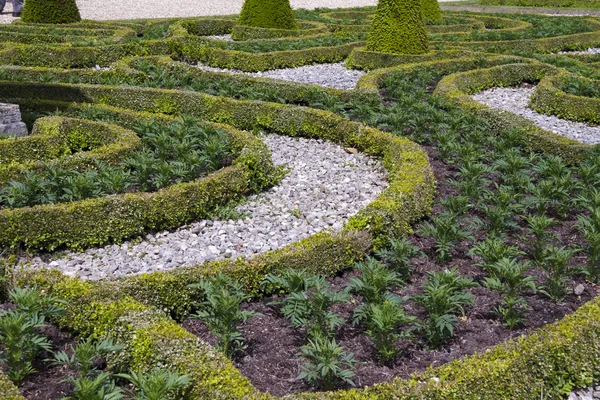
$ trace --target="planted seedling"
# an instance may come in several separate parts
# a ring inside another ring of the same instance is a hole
[[[130,398],[137,400],[162,400],[174,398],[184,398],[182,393],[187,386],[191,383],[191,377],[188,375],[180,375],[174,372],[159,369],[155,369],[147,373],[138,373],[132,372],[128,374],[117,374],[114,376],[125,379],[132,383],[135,387],[135,391],[129,391]]]
[[[541,266],[545,273],[546,278],[540,291],[546,295],[555,302],[559,302],[565,297],[567,290],[567,277],[573,272],[569,267],[569,262],[573,255],[580,250],[575,249],[571,249],[564,247],[560,247],[549,246],[544,250],[544,254]]]
[[[415,246],[406,238],[404,238],[397,240],[393,239],[389,241],[389,244],[386,248],[376,251],[376,256],[380,257],[384,262],[392,267],[400,276],[404,281],[408,281],[413,271],[413,267],[411,261],[414,258],[424,256],[424,254],[420,249]]]
[[[198,288],[204,290],[205,300],[201,305],[200,310],[189,317],[202,320],[206,324],[208,328],[219,340],[218,346],[229,358],[237,351],[245,349],[243,335],[237,326],[258,314],[252,311],[242,310],[241,305],[244,302],[249,300],[251,297],[245,294],[240,284],[224,274],[220,274],[195,284],[189,285],[190,288]]]
[[[304,379],[311,385],[327,390],[332,390],[341,382],[354,386],[353,378],[355,361],[353,353],[346,353],[342,346],[338,345],[334,339],[324,336],[316,336],[309,339],[308,344],[300,347],[300,351],[296,356],[306,361],[301,366],[301,372],[296,379]]]
[[[474,239],[471,233],[463,229],[458,222],[457,218],[454,214],[446,213],[442,213],[437,216],[431,218],[431,222],[425,222],[419,230],[420,235],[431,236],[436,240],[435,249],[437,257],[440,262],[446,262],[450,260],[453,249],[461,240],[472,240]]]
[[[525,320],[524,315],[528,303],[520,296],[526,290],[536,291],[536,287],[533,277],[524,275],[529,268],[528,263],[520,262],[514,258],[503,258],[489,267],[490,277],[485,278],[485,285],[488,289],[498,291],[503,295],[502,304],[496,307],[495,310],[501,317],[506,327],[513,328]]]
[[[432,347],[437,348],[453,336],[457,322],[456,314],[464,315],[465,311],[465,306],[474,304],[474,296],[465,290],[468,288],[476,287],[477,285],[472,279],[463,277],[458,274],[455,269],[438,272],[429,272],[429,277],[423,288],[423,294],[414,298],[420,305],[424,307],[428,315],[426,320],[422,327],[424,331],[425,336]]]

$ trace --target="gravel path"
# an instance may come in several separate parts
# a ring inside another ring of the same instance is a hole
[[[558,54],[600,54],[600,48],[590,48],[584,51],[575,51],[559,52]]]
[[[600,399],[600,386],[596,386],[584,390],[580,390],[572,392],[568,398],[568,400],[596,400]]]
[[[282,69],[253,73],[248,73],[236,70],[224,69],[211,67],[200,64],[196,65],[199,69],[206,71],[223,72],[234,74],[243,74],[256,77],[277,79],[308,84],[315,84],[327,87],[346,90],[353,89],[356,85],[361,76],[365,75],[364,71],[351,70],[345,67],[344,63],[337,63],[333,64],[319,64],[286,69]]]
[[[494,108],[509,111],[524,117],[532,121],[540,127],[566,137],[588,144],[600,144],[600,127],[590,125],[583,123],[566,120],[553,116],[541,114],[529,108],[529,100],[536,87],[522,87],[514,88],[496,88],[484,91],[472,96],[474,100]]]
[[[387,185],[385,174],[377,160],[361,153],[353,154],[334,144],[318,140],[296,139],[268,134],[264,140],[272,150],[274,162],[280,164],[287,163],[291,171],[278,186],[265,193],[250,197],[247,203],[238,207],[238,211],[247,215],[246,219],[223,221],[201,221],[173,232],[164,232],[147,236],[141,243],[135,244],[130,243],[90,249],[82,253],[70,253],[60,259],[47,263],[38,258],[32,260],[32,267],[48,267],[58,269],[69,275],[90,279],[166,270],[182,266],[193,266],[209,260],[251,255],[279,248],[321,231],[328,230],[339,231],[347,219],[375,199]]]

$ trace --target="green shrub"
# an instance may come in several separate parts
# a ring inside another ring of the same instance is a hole
[[[32,23],[55,24],[73,23],[81,21],[81,17],[75,0],[28,0],[23,6],[21,18],[23,22]]]
[[[263,28],[288,29],[296,29],[297,27],[289,0],[245,0],[240,14],[239,21],[241,25]]]
[[[442,21],[443,19],[442,13],[439,4],[437,0],[421,0],[421,8],[423,19],[426,21]]]
[[[368,37],[367,46],[367,50],[386,53],[403,54],[420,54],[428,52],[428,45],[423,18],[421,11],[421,0],[379,0],[377,9],[371,30]]]

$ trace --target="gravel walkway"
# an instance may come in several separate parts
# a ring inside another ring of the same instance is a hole
[[[347,219],[375,199],[387,185],[385,174],[377,160],[360,153],[354,154],[337,145],[319,140],[296,139],[268,134],[264,140],[272,150],[275,164],[287,163],[291,171],[278,186],[265,193],[250,197],[248,203],[237,207],[238,211],[247,215],[246,219],[223,221],[201,221],[173,232],[163,232],[148,236],[139,244],[126,243],[88,250],[82,253],[69,253],[63,258],[47,263],[38,258],[32,260],[32,267],[48,267],[58,269],[69,275],[90,279],[166,270],[182,266],[193,266],[209,260],[251,255],[279,248],[321,231],[326,230],[340,231]]]
[[[593,55],[596,54],[600,54],[600,48],[590,48],[584,51],[574,51],[560,52],[557,54],[589,54]]]
[[[524,117],[532,121],[540,127],[566,137],[588,144],[600,144],[600,127],[590,125],[583,123],[565,120],[554,116],[543,115],[529,108],[529,100],[536,87],[522,87],[514,88],[496,88],[484,91],[472,96],[474,100],[494,108],[508,111]]]
[[[211,67],[200,64],[196,65],[199,69],[206,71],[219,72],[224,72],[232,74],[244,74],[250,76],[264,78],[269,78],[308,84],[314,84],[332,88],[348,90],[354,88],[361,76],[365,75],[364,71],[351,70],[345,67],[344,63],[336,63],[334,64],[319,64],[286,69],[282,69],[253,73],[248,73],[236,70],[224,69]]]
[[[569,395],[568,400],[600,400],[600,386],[596,386],[584,390],[580,390],[573,392]]]

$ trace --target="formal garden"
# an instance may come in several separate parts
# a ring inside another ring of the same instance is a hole
[[[334,9],[292,9],[288,0],[246,0],[239,15],[118,21],[82,20],[75,1],[26,0],[21,19],[0,26],[0,220],[0,398],[9,400],[224,399],[591,399],[600,381],[600,123],[600,17],[441,10],[437,0],[379,0],[377,7]]]

